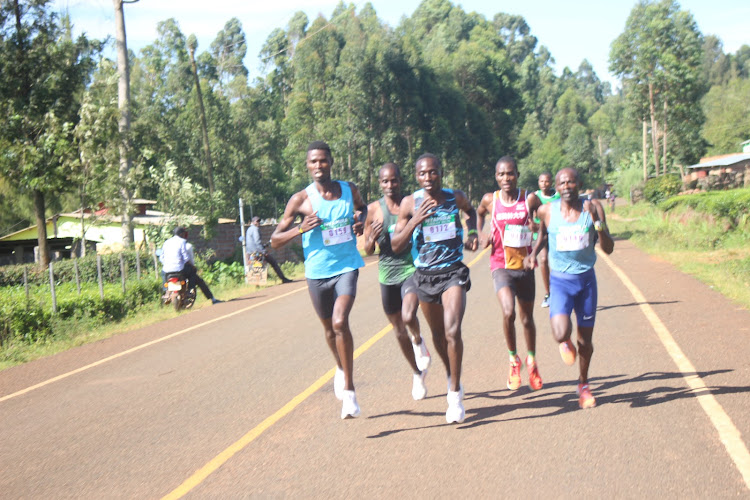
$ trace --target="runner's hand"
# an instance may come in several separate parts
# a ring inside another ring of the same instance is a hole
[[[306,232],[323,224],[323,220],[317,217],[317,211],[312,214],[304,216],[300,225],[303,232]]]
[[[485,234],[483,233],[480,238],[479,241],[479,245],[482,249],[486,248],[492,243],[492,239],[490,234]]]
[[[416,224],[420,224],[435,213],[435,208],[437,205],[437,201],[431,198],[429,199],[424,199],[415,213],[413,218]]]
[[[524,269],[531,270],[535,269],[538,265],[536,257],[532,254],[526,256],[523,260]]]
[[[370,236],[371,241],[373,242],[377,241],[382,232],[383,226],[383,222],[379,220],[374,220],[371,225]]]
[[[478,243],[479,241],[478,237],[476,233],[474,233],[469,235],[464,245],[465,248],[471,251],[476,251],[478,247]]]

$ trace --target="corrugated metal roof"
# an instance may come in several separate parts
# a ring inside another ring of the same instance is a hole
[[[729,166],[738,163],[742,161],[750,160],[750,153],[744,153],[720,158],[710,161],[689,166],[688,169],[702,168],[706,168],[722,166]]]

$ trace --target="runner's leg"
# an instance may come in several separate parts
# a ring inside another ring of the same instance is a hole
[[[462,286],[452,286],[443,292],[441,299],[443,304],[446,346],[449,360],[452,386],[449,390],[457,392],[460,390],[460,382],[462,363],[463,347],[461,326],[466,306],[466,289]]]
[[[420,301],[420,305],[423,314],[429,326],[432,333],[433,343],[434,347],[445,366],[448,377],[451,377],[451,367],[448,354],[445,332],[443,306],[440,304]]]
[[[353,340],[349,324],[349,317],[354,301],[354,297],[350,295],[341,295],[335,299],[332,321],[332,328],[335,339],[334,345],[341,367],[344,372],[346,381],[344,390],[354,391],[353,376]]]

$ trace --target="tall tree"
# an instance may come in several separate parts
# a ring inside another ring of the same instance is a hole
[[[39,264],[46,267],[50,259],[47,242],[46,223],[46,195],[66,190],[69,165],[65,159],[69,157],[73,126],[78,119],[79,98],[94,65],[93,55],[99,47],[84,36],[72,40],[71,27],[68,17],[59,18],[51,10],[50,1],[42,0],[23,4],[17,0],[0,3],[0,171],[5,177],[13,180],[19,190],[28,190],[34,199],[34,212],[38,230]]]

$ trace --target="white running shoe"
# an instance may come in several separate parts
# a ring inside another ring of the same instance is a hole
[[[337,367],[334,378],[334,392],[337,399],[342,400],[343,398],[343,394],[345,386],[345,374],[341,368]]]
[[[427,369],[422,370],[420,374],[413,374],[413,381],[412,396],[414,400],[421,400],[425,398],[427,394],[427,390],[425,380],[427,373]]]
[[[342,404],[341,419],[354,418],[358,417],[360,414],[360,409],[356,399],[355,391],[342,390]]]
[[[431,356],[428,350],[424,339],[421,339],[421,344],[416,344],[412,343],[413,351],[414,349],[415,358],[417,366],[420,371],[424,371],[430,366],[431,362]]]
[[[461,400],[463,400],[464,396],[464,387],[462,382],[460,382],[459,385],[459,391]],[[452,381],[450,376],[448,377],[447,378],[447,391],[450,393],[452,390]]]
[[[448,407],[446,414],[446,419],[447,423],[462,423],[465,418],[465,410],[462,401],[462,396],[461,392],[449,391],[447,395]]]

